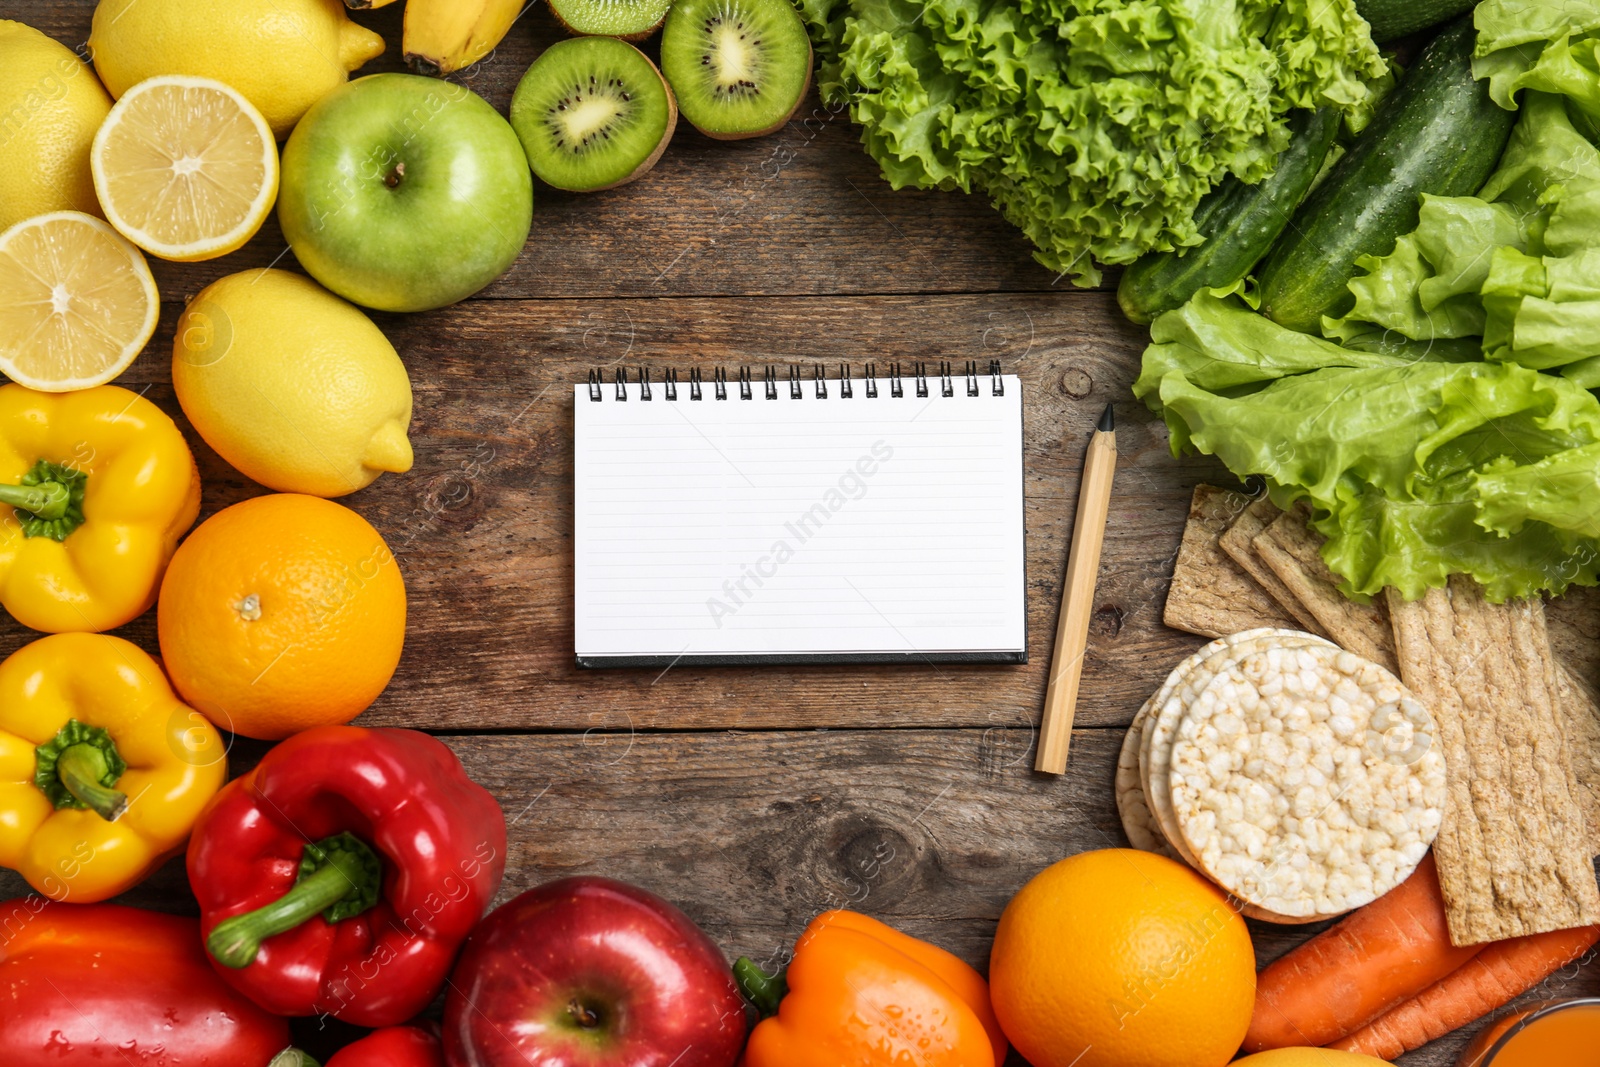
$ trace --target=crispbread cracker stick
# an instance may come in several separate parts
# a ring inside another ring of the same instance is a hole
[[[1252,501],[1247,495],[1203,483],[1195,488],[1165,607],[1164,620],[1169,627],[1214,638],[1265,626],[1296,630],[1301,625],[1257,582],[1222,550],[1219,543],[1223,534]]]
[[[1550,600],[1546,606],[1547,627],[1553,652],[1557,660],[1568,668],[1577,682],[1586,689],[1591,697],[1600,698],[1600,640],[1595,639],[1600,633],[1600,588],[1585,588],[1573,587],[1561,596]]]
[[[1434,713],[1444,748],[1449,794],[1445,823],[1435,846],[1453,943],[1464,945],[1600,923],[1600,899],[1559,704],[1559,684],[1540,601],[1523,600],[1492,606],[1472,579],[1455,575],[1447,586],[1408,604],[1391,590],[1389,598],[1403,680]]]
[[[1281,515],[1252,542],[1260,558],[1337,644],[1394,672],[1396,668],[1392,629],[1385,604],[1380,599],[1365,605],[1347,599],[1337,588],[1337,581],[1319,555],[1324,538],[1309,527],[1303,505]]]
[[[1228,557],[1265,589],[1280,608],[1295,619],[1300,629],[1322,636],[1328,636],[1315,619],[1258,556],[1254,547],[1254,539],[1283,513],[1265,496],[1261,496],[1242,511],[1219,540],[1219,546]]]
[[[1578,801],[1584,816],[1590,852],[1600,856],[1600,706],[1590,692],[1577,681],[1570,670],[1558,662],[1558,688],[1565,735],[1570,750],[1572,767],[1578,783]]]
[[[1574,588],[1545,605],[1547,625],[1553,655],[1563,669],[1560,680],[1568,742],[1572,752],[1572,764],[1580,784],[1580,800],[1586,819],[1591,851],[1600,856],[1600,639],[1600,588]]]

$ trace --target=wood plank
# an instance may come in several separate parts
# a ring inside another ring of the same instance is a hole
[[[344,499],[378,526],[402,562],[410,594],[409,646],[395,683],[362,721],[446,729],[811,727],[816,726],[1024,726],[1039,714],[1084,448],[1103,405],[1116,402],[1121,454],[1078,713],[1080,726],[1124,722],[1198,639],[1164,627],[1160,613],[1194,482],[1226,476],[1211,460],[1172,460],[1163,426],[1127,397],[1143,334],[1114,315],[1110,293],[861,298],[478,302],[425,316],[380,316],[414,378],[416,468]],[[998,359],[1024,379],[1030,665],[1022,667],[809,667],[748,671],[714,668],[580,672],[572,665],[572,388],[593,365],[716,365],[821,358],[836,372],[838,362],[913,358]],[[123,380],[177,416],[166,363],[176,311],[169,308],[151,350]],[[206,515],[258,491],[189,433],[202,465]],[[8,654],[32,636],[8,619],[0,627],[0,654]],[[127,637],[156,652],[152,614],[125,628]]]
[[[533,235],[511,272],[482,295],[493,298],[755,294],[958,292],[1071,288],[1031,258],[1031,245],[980,197],[954,192],[891,190],[859,143],[859,130],[843,115],[823,106],[814,94],[793,121],[776,135],[739,142],[714,142],[681,121],[668,152],[649,176],[621,189],[591,194],[571,194],[537,186]],[[526,14],[492,55],[451,80],[469,86],[506,115],[517,82],[539,51],[565,36],[544,4]],[[236,254],[198,265],[153,263],[159,287],[168,299],[181,299],[226,273],[274,263],[294,265],[274,218],[257,238]],[[73,48],[87,41],[94,0],[28,4],[20,16]],[[401,70],[401,4],[355,17],[384,35],[390,48],[360,74]],[[655,57],[657,42],[642,46]]]
[[[645,885],[683,907],[729,953],[776,964],[811,917],[829,907],[851,906],[950,949],[982,970],[1000,911],[1026,879],[1067,854],[1125,844],[1115,815],[1111,783],[1120,736],[1115,730],[1082,730],[1073,737],[1074,773],[1061,778],[1031,773],[1026,729],[984,729],[667,735],[638,733],[447,738],[474,778],[495,792],[512,824],[507,881],[500,900],[551,878],[596,873]],[[176,862],[125,899],[162,910],[193,910]],[[1308,934],[1308,929],[1251,923],[1260,960],[1265,963]],[[1470,1035],[1469,1030],[1401,1060],[1402,1067],[1447,1067]],[[1600,994],[1600,975],[1590,970],[1575,978],[1556,978],[1538,996]],[[0,896],[22,891],[15,875],[0,875]]]

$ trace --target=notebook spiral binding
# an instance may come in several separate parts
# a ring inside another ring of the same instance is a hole
[[[955,397],[957,376],[965,380],[965,396],[980,396],[980,373],[978,360],[967,360],[959,376],[950,361],[939,361],[937,372],[930,372],[931,363],[917,360],[911,364],[912,387],[917,398],[930,397],[930,379],[936,379],[940,396]],[[821,363],[814,365],[811,377],[815,399],[828,399],[831,381],[843,399],[854,399],[857,385],[849,363],[840,363],[838,377],[829,380]],[[659,381],[652,381],[649,367],[639,367],[633,380],[639,386],[639,401],[650,402],[656,395],[656,385],[667,401],[678,401],[679,376],[675,368],[666,369]],[[750,401],[756,398],[754,374],[749,366],[740,366],[735,381],[739,400]],[[860,381],[862,394],[870,400],[880,396],[877,363],[865,363]],[[730,399],[730,382],[726,368],[718,367],[712,371],[711,393],[718,402]],[[899,361],[889,363],[886,377],[890,397],[904,397],[906,384]],[[765,365],[762,378],[762,395],[769,400],[779,399],[779,373],[776,366]],[[601,402],[605,395],[605,370],[591,369],[588,373],[588,395],[591,402]],[[803,373],[799,365],[790,364],[787,377],[789,398],[799,400],[805,396]],[[704,372],[698,367],[688,371],[689,399],[698,402],[706,397]],[[993,397],[1005,395],[1000,360],[989,360],[987,372]],[[628,401],[629,371],[620,367],[613,372],[614,401]]]

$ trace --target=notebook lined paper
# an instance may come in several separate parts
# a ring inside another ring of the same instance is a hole
[[[1020,382],[1006,375],[996,396],[986,375],[975,397],[959,377],[952,396],[943,396],[936,379],[928,396],[892,396],[886,383],[870,398],[858,379],[848,399],[832,380],[827,398],[818,398],[809,382],[800,398],[755,389],[747,400],[733,386],[720,401],[709,382],[698,401],[683,384],[672,401],[656,383],[647,402],[635,381],[620,401],[609,383],[597,401],[585,385],[575,388],[575,642],[582,666],[637,666],[674,663],[851,661],[913,658],[1023,662],[1026,649]]]

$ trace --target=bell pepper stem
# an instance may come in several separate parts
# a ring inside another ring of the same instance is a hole
[[[205,942],[214,960],[229,968],[242,969],[255,961],[264,940],[296,928],[319,914],[332,923],[368,910],[376,902],[382,871],[377,857],[365,843],[346,833],[306,846],[300,876],[293,887],[279,899],[256,910],[231,917],[215,926]]]
[[[61,782],[74,798],[109,822],[114,822],[122,816],[128,807],[128,797],[121,791],[101,784],[109,769],[108,759],[104,750],[91,743],[80,743],[69,746],[61,752],[55,768]]]
[[[71,466],[40,459],[20,480],[20,484],[0,484],[0,506],[9,505],[14,508],[25,538],[45,537],[62,542],[85,521],[84,502],[88,474]]]
[[[108,821],[115,821],[126,811],[129,800],[117,787],[120,778],[127,770],[127,764],[118,751],[115,740],[108,730],[71,719],[50,740],[36,748],[34,784],[56,809],[91,809]]]
[[[27,512],[42,520],[56,520],[65,516],[71,497],[68,487],[58,482],[46,482],[36,486],[0,484],[0,505],[6,505]]]
[[[291,1046],[278,1053],[269,1063],[266,1067],[320,1067],[318,1061],[300,1049]]]
[[[777,1014],[779,1004],[788,991],[785,972],[769,975],[747,957],[739,957],[732,969],[738,987],[745,997],[756,1007],[763,1019]]]

